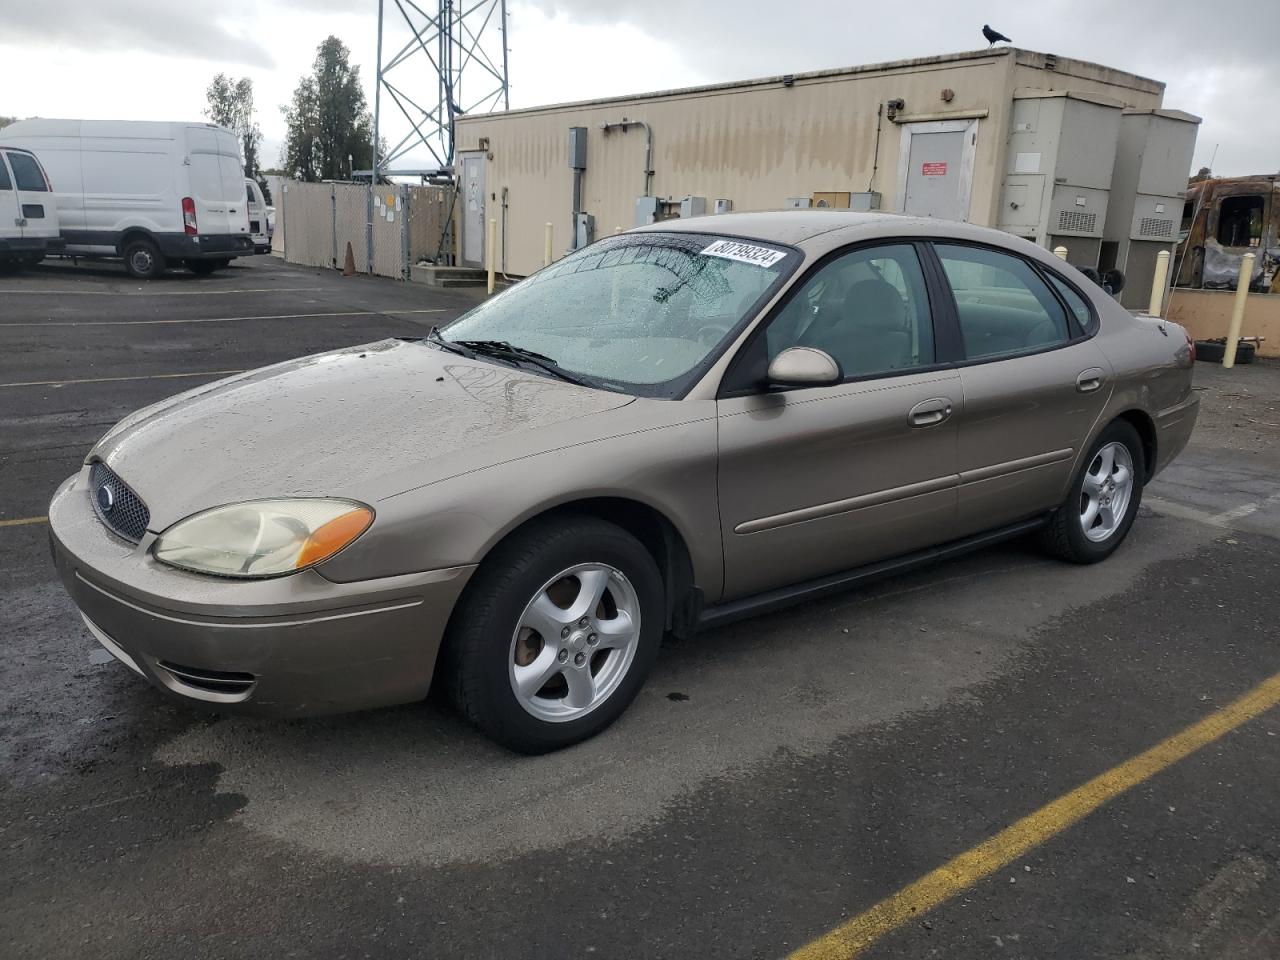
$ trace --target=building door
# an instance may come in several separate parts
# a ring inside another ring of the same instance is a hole
[[[974,150],[976,145],[977,119],[903,124],[900,154],[899,189],[903,212],[912,215],[959,221],[967,220],[969,215],[969,198],[972,179]]]
[[[461,222],[461,261],[465,266],[484,267],[485,208],[485,153],[460,154],[462,175],[463,207]]]

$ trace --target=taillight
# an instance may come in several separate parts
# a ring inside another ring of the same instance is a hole
[[[185,196],[182,200],[183,222],[186,235],[196,235],[198,231],[195,204],[193,198]]]

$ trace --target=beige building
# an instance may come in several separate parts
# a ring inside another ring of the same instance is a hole
[[[1192,137],[1169,158],[1178,178],[1172,197],[1184,190],[1197,118],[1161,110],[1165,84],[1096,64],[1013,48],[994,49],[459,118],[456,131],[461,262],[479,266],[485,261],[486,219],[497,220],[497,268],[514,275],[528,275],[544,262],[544,224],[553,223],[555,257],[589,239],[656,219],[730,208],[739,211],[811,205],[858,206],[958,219],[998,226],[1048,245],[1066,244],[1073,262],[1095,264],[1116,251],[1102,251],[1112,172],[1123,117],[1132,112],[1182,118]]]

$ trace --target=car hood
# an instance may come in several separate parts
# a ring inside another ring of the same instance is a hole
[[[575,385],[501,364],[467,359],[418,342],[390,340],[298,359],[211,383],[148,407],[119,422],[94,448],[89,459],[102,459],[149,504],[152,529],[158,531],[191,513],[221,504],[268,497],[337,496],[372,503],[411,488],[544,450],[562,442],[563,431],[545,432],[567,421],[589,418],[630,403],[634,398]]]

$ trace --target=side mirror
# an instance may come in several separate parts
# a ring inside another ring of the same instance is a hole
[[[769,365],[767,375],[770,384],[785,386],[818,386],[838,383],[844,378],[838,362],[824,351],[810,347],[791,347],[780,352]]]

